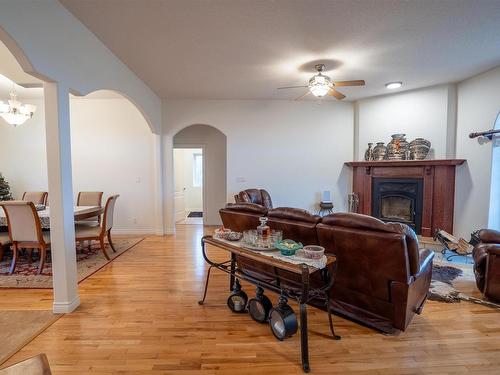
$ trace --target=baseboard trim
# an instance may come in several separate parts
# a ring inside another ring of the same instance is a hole
[[[53,304],[53,312],[57,314],[64,313],[70,313],[74,311],[80,304],[80,298],[81,297],[77,296],[70,302],[58,302],[54,301]]]

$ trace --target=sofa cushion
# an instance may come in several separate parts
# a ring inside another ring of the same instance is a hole
[[[268,211],[267,216],[270,217],[284,219],[301,221],[306,222],[313,223],[317,223],[321,220],[320,216],[312,214],[308,211],[303,209],[286,207],[281,207],[273,209]]]
[[[267,208],[261,205],[253,203],[228,203],[225,208],[225,209],[233,211],[249,212],[264,215],[268,212]]]
[[[321,222],[326,225],[338,226],[363,230],[369,230],[400,234],[405,236],[411,275],[416,275],[420,269],[420,261],[419,263],[420,254],[418,246],[418,240],[414,231],[407,225],[399,223],[386,223],[376,218],[367,215],[352,213],[333,213],[322,218]]]

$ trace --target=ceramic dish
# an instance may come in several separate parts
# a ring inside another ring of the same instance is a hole
[[[229,241],[239,241],[243,236],[244,235],[240,232],[237,232],[231,231],[223,234],[223,238]]]
[[[324,251],[325,251],[324,247],[315,245],[308,245],[303,247],[303,257],[309,259],[321,259],[324,255]]]
[[[214,236],[215,238],[224,239],[226,234],[231,232],[231,230],[223,227],[219,227],[221,228],[217,228],[214,232]]]
[[[275,244],[275,248],[279,249],[282,255],[289,256],[294,255],[296,251],[303,248],[303,246],[300,242],[296,242],[292,240],[288,239],[284,239],[286,240],[278,241]]]

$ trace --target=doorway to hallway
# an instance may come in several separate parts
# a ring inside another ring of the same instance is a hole
[[[174,148],[174,170],[175,192],[175,218],[176,224],[180,224],[203,225],[204,167],[203,148]]]

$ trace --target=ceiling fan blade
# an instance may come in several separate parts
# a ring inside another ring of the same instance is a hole
[[[346,96],[338,91],[334,89],[329,89],[331,90],[327,93],[331,96],[334,96],[336,99],[341,100],[345,98]]]
[[[305,88],[310,86],[305,85],[303,86],[296,86],[280,87],[276,89],[284,89],[299,88]]]
[[[365,85],[365,81],[363,80],[354,80],[350,81],[346,81],[334,82],[334,85],[339,87],[346,86],[363,86]]]
[[[300,100],[311,93],[310,92],[308,89],[308,91],[299,97],[294,100]]]

